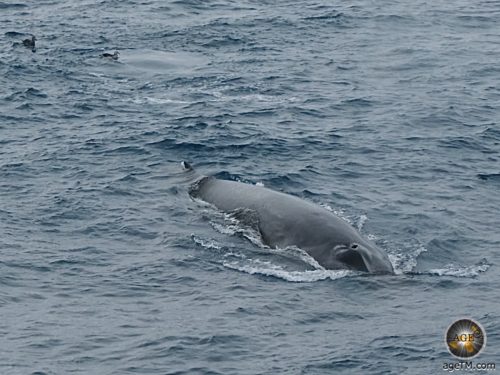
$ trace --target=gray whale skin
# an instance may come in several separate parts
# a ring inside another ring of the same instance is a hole
[[[198,175],[187,162],[182,162],[184,169],[192,174],[192,179],[196,181],[190,187],[190,195],[212,204],[224,212],[251,215],[255,218],[264,243],[271,247],[285,248],[289,246],[295,246],[305,251],[326,269],[347,269],[375,273],[394,273],[393,267],[386,253],[369,241],[361,236],[353,227],[324,208],[291,195],[269,189],[264,187]]]

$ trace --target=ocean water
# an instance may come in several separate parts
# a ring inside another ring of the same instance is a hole
[[[47,1],[0,0],[0,374],[443,374],[443,363],[456,362],[443,343],[446,330],[457,318],[475,318],[486,330],[487,344],[476,362],[493,362],[500,359],[500,14],[499,1],[269,1],[202,0]],[[323,270],[297,249],[268,249],[256,235],[213,208],[190,198],[180,161],[190,161],[201,173],[266,186],[324,206],[338,214],[389,253],[397,275],[385,276]],[[21,44],[30,33],[37,36],[35,53]],[[117,61],[100,58],[102,52],[121,52]]]

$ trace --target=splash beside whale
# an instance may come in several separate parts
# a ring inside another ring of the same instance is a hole
[[[258,186],[206,176],[198,175],[188,162],[182,162],[184,169],[192,174],[192,179],[196,181],[190,186],[190,195],[212,204],[222,211],[252,218],[252,222],[256,223],[264,243],[271,247],[285,248],[291,246],[295,246],[305,251],[326,269],[347,269],[375,273],[394,273],[393,267],[386,253],[368,240],[362,237],[359,232],[343,220],[324,208],[291,195]]]

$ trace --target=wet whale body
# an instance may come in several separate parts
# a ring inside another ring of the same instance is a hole
[[[206,176],[199,176],[188,163],[183,162],[184,168],[192,174],[195,181],[190,188],[190,195],[212,204],[222,211],[229,213],[236,213],[240,217],[245,216],[255,223],[264,243],[271,247],[285,248],[291,246],[296,246],[305,251],[326,269],[346,269],[377,273],[394,273],[393,268],[386,253],[369,241],[361,236],[358,231],[343,220],[324,208],[291,195],[258,186]]]

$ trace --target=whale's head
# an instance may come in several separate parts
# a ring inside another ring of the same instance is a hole
[[[344,268],[373,273],[387,273],[394,274],[394,269],[386,253],[375,245],[364,241],[360,242],[352,242],[334,247],[334,255],[335,261],[340,263]]]

